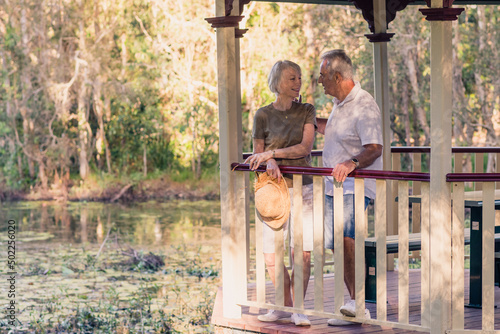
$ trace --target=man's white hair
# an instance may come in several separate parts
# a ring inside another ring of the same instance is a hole
[[[344,50],[338,49],[325,52],[321,57],[321,61],[326,60],[327,68],[331,80],[335,72],[340,73],[344,80],[353,80],[353,68],[351,59],[347,55]]]

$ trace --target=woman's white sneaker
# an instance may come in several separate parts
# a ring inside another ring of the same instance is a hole
[[[293,313],[291,317],[291,319],[295,324],[297,326],[310,326],[311,324],[310,320],[308,319],[306,315]]]
[[[291,313],[287,312],[274,310],[269,310],[267,314],[262,315],[260,315],[256,318],[260,321],[265,322],[272,322],[285,318],[289,318]]]

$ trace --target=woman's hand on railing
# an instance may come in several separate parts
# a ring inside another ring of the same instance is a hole
[[[257,153],[253,154],[246,159],[244,163],[249,163],[249,170],[255,170],[263,163],[267,162],[266,171],[271,177],[279,179],[278,180],[279,183],[281,179],[281,172],[275,159],[273,159],[273,151],[265,151],[267,152]]]
[[[274,157],[273,156],[273,151],[265,151],[267,152],[257,153],[253,154],[246,159],[244,163],[250,164],[249,165],[249,169],[253,170],[257,169],[260,165]]]

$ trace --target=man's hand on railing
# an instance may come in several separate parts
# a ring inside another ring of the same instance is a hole
[[[335,179],[336,181],[341,183],[344,182],[347,177],[347,175],[354,171],[356,167],[352,161],[348,160],[343,162],[336,165],[332,171],[332,175]]]

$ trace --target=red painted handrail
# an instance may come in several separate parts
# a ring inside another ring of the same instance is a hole
[[[373,179],[400,180],[417,181],[430,182],[430,173],[412,172],[384,171],[372,170],[356,170],[349,174],[350,177],[355,177]],[[450,173],[446,175],[446,182],[500,182],[500,173]],[[320,176],[330,176],[332,172],[332,168],[305,167],[291,166],[280,166],[281,173]],[[247,164],[232,163],[231,166],[232,170],[250,172],[249,165]],[[261,166],[254,171],[258,172],[266,172],[265,166]]]
[[[408,180],[429,182],[430,178],[429,173],[411,172],[388,171],[368,170],[356,170],[349,174],[349,176],[354,177],[374,179],[399,180]],[[332,172],[332,168],[305,167],[291,166],[280,166],[281,173],[293,174],[297,174],[319,176],[330,176]],[[248,164],[243,164],[233,163],[231,166],[232,170],[243,171],[251,171]],[[265,172],[266,170],[262,165],[254,171],[261,172]]]
[[[452,147],[452,153],[500,153],[500,147]],[[391,153],[431,153],[431,147],[423,146],[410,147],[402,146],[392,146],[391,149]]]
[[[446,181],[449,182],[500,182],[500,173],[450,173],[446,175]]]

